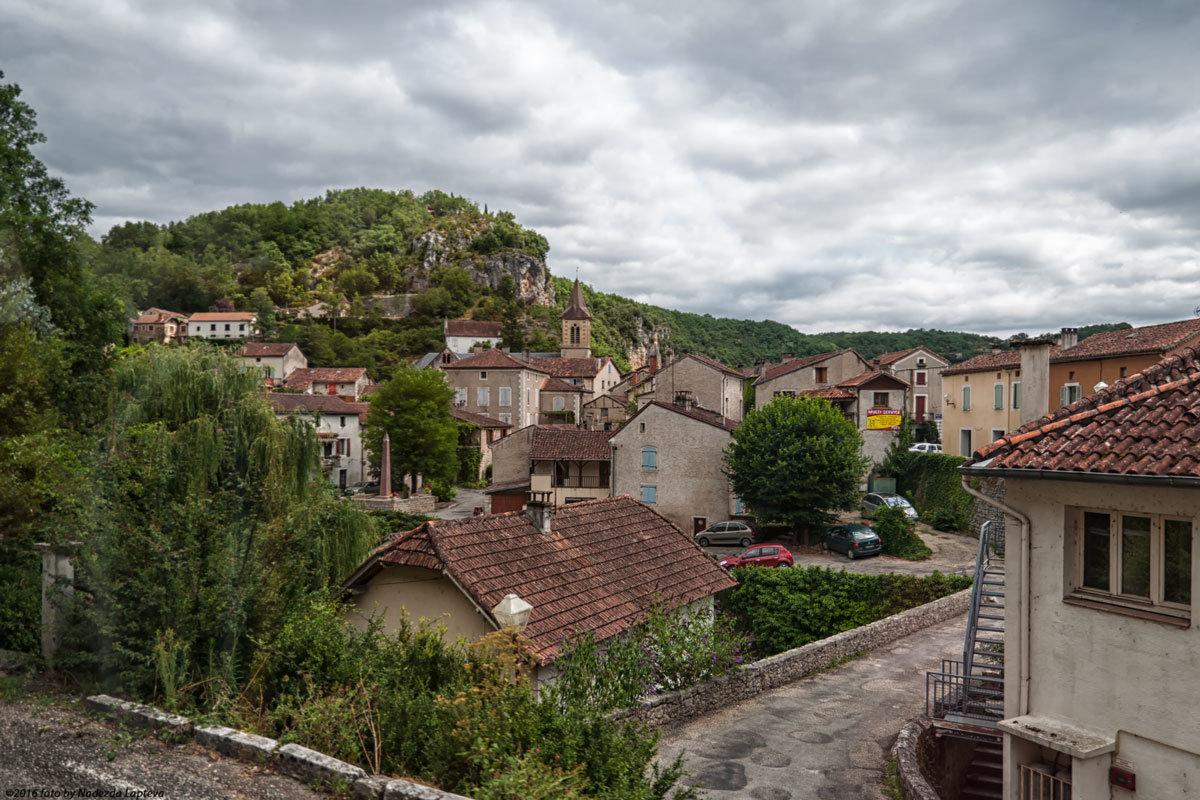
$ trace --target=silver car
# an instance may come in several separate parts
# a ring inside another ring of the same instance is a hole
[[[902,509],[906,517],[913,520],[918,519],[919,515],[908,500],[898,495],[890,493],[869,493],[862,499],[861,510],[863,518],[873,518],[879,507],[885,505]]]
[[[701,547],[707,547],[711,544],[732,543],[747,548],[752,542],[755,534],[753,529],[747,523],[738,521],[729,521],[716,524],[696,533],[693,538]]]

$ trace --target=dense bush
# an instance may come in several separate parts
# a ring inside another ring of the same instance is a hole
[[[962,488],[959,467],[966,460],[962,457],[937,453],[915,454],[905,462],[903,469],[897,476],[897,490],[913,500],[925,519],[938,530],[951,531],[963,531],[969,528],[973,514],[975,499]]]
[[[925,577],[892,574],[870,575],[836,571],[816,566],[807,568],[779,569],[739,568],[732,571],[739,585],[719,595],[720,605],[751,638],[758,657],[765,657],[852,629],[969,587],[970,577],[935,574]]]
[[[876,511],[873,528],[881,540],[883,553],[911,560],[923,560],[932,556],[932,551],[915,532],[915,525],[906,515],[903,509],[884,505]]]

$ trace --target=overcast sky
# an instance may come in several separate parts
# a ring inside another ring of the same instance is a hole
[[[804,331],[934,327],[1002,334],[1121,319],[1136,324],[1189,318],[1200,301],[1200,46],[1200,6],[1193,1],[1084,0],[732,2],[302,2],[99,0],[0,0],[0,67],[39,114],[42,161],[96,207],[95,235],[128,218],[164,222],[237,203],[304,199],[338,187],[437,188],[506,210],[550,239],[550,270],[637,299],[687,311],[787,322]]]

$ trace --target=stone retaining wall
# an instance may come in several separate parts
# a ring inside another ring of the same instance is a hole
[[[634,718],[659,726],[675,724],[719,710],[827,668],[841,661],[882,646],[908,635],[966,612],[969,607],[971,590],[967,589],[852,630],[745,665],[737,672],[679,691],[656,696],[638,708],[614,714],[619,718]]]
[[[940,796],[925,777],[921,769],[921,760],[920,756],[921,740],[926,736],[930,726],[928,718],[921,716],[908,723],[900,732],[892,750],[892,755],[897,761],[897,772],[906,800],[941,800]]]

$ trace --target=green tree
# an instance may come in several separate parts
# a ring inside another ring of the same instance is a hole
[[[502,339],[501,343],[503,347],[509,348],[510,352],[517,353],[523,351],[526,343],[524,329],[521,323],[519,309],[516,304],[510,304],[505,308],[502,324],[501,335]]]
[[[390,434],[391,465],[394,479],[406,474],[411,477],[413,491],[417,489],[417,475],[423,476],[426,482],[450,482],[455,478],[459,467],[457,458],[458,426],[451,412],[453,393],[438,370],[417,370],[406,367],[399,370],[371,396],[365,439],[375,465],[379,466],[384,432]]]
[[[901,421],[895,437],[885,452],[884,458],[879,465],[877,472],[881,476],[897,478],[904,474],[907,470],[910,462],[916,454],[909,452],[909,448],[913,445],[914,441],[911,419],[905,410],[901,417]]]
[[[855,425],[827,401],[813,398],[781,396],[747,415],[724,456],[725,470],[730,479],[732,490],[764,521],[777,521],[795,525],[824,523],[832,519],[831,509],[852,509],[858,501],[860,484],[868,462],[861,454],[861,438]]]

